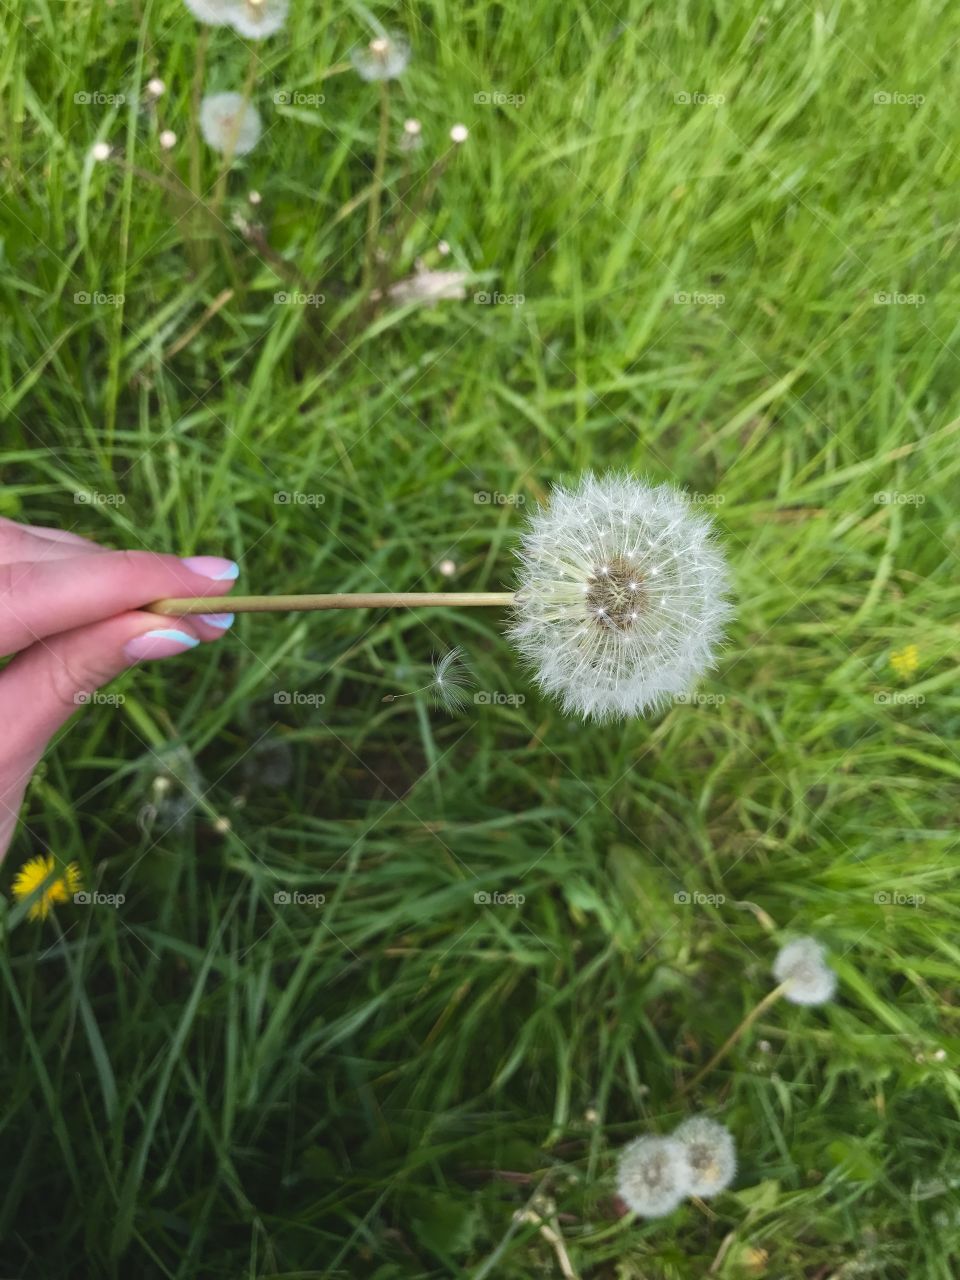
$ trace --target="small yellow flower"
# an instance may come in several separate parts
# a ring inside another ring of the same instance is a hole
[[[890,654],[890,664],[896,673],[902,678],[907,678],[917,669],[919,661],[918,645],[910,644],[901,649]]]
[[[55,905],[68,903],[81,887],[80,868],[73,861],[58,871],[58,862],[53,855],[33,857],[21,867],[12,883],[13,896],[18,902],[27,899],[46,881],[45,886],[30,908],[27,918],[45,920]]]

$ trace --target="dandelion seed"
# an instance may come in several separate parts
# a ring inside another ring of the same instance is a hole
[[[158,139],[160,147],[165,150],[170,150],[176,145],[177,139],[177,134],[173,131],[168,129],[161,132]]]
[[[215,150],[222,154],[245,155],[252,150],[261,136],[262,126],[259,112],[238,92],[224,92],[203,97],[200,107],[200,127],[206,142]]]
[[[369,82],[389,80],[399,78],[407,67],[410,59],[410,48],[404,37],[394,34],[383,34],[375,37],[365,47],[354,49],[351,54],[351,60],[355,69],[362,79]]]
[[[824,946],[812,937],[803,936],[788,943],[779,950],[773,970],[778,983],[787,983],[783,996],[788,1000],[799,1005],[818,1005],[830,1000],[836,990],[837,975],[826,963]]]
[[[683,1146],[673,1138],[646,1136],[638,1139],[627,1145],[620,1154],[618,1165],[618,1193],[632,1211],[643,1217],[661,1217],[676,1209],[689,1190],[689,1167]]]
[[[253,39],[263,39],[277,33],[284,25],[288,14],[289,0],[235,0],[230,4],[228,21],[235,31],[244,36]]]
[[[464,143],[467,139],[469,135],[468,127],[460,123],[453,125],[450,131],[450,137],[452,142],[458,145]]]
[[[47,881],[44,887],[32,904],[28,912],[28,918],[32,920],[46,920],[54,906],[68,903],[81,887],[80,869],[74,861],[58,870],[58,863],[52,855],[41,855],[27,861],[16,874],[11,887],[15,900],[22,901],[30,897]]]
[[[382,702],[393,702],[402,697],[406,697],[425,692],[429,692],[438,707],[450,713],[462,709],[466,702],[467,691],[473,686],[473,677],[465,661],[461,647],[456,647],[439,658],[433,658],[433,677],[429,684],[405,693],[385,695]]]
[[[106,161],[110,157],[112,150],[111,146],[107,142],[101,141],[94,144],[91,150],[91,155],[94,160],[98,162]]]
[[[540,687],[559,698],[564,711],[602,720],[637,715],[664,706],[672,697],[689,692],[696,679],[712,665],[729,613],[726,561],[712,542],[711,518],[692,510],[681,492],[666,484],[652,486],[628,475],[586,476],[573,488],[555,487],[548,505],[533,515],[519,553],[520,569],[514,621],[509,632],[520,654],[532,664]]]
[[[210,26],[223,26],[228,25],[230,21],[229,12],[232,7],[231,0],[184,0],[187,8],[201,23]]]
[[[917,644],[909,644],[902,649],[891,653],[889,661],[896,674],[902,678],[907,678],[917,669],[919,662],[919,652]]]
[[[159,78],[153,78],[148,81],[146,87],[147,91],[152,97],[157,98],[161,97],[166,92],[166,86],[164,81]]]
[[[681,1124],[672,1136],[683,1148],[688,1166],[689,1192],[704,1199],[716,1195],[731,1183],[736,1173],[737,1163],[733,1137],[726,1127],[706,1116],[695,1116]]]

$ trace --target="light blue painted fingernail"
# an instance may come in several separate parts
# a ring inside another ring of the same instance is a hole
[[[133,638],[124,647],[125,654],[132,660],[137,661],[144,659],[169,657],[199,645],[198,638],[178,629],[156,629]]]
[[[235,616],[234,613],[223,613],[221,614],[207,614],[199,615],[201,620],[211,626],[225,630],[233,624]]]

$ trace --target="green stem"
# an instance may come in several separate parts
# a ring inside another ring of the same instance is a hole
[[[376,263],[376,252],[379,229],[381,203],[389,135],[389,80],[383,80],[381,84],[379,131],[372,189],[368,210],[364,268],[362,286],[364,294],[370,291],[373,282]]]

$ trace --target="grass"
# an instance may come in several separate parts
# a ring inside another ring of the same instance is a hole
[[[249,50],[227,29],[211,32],[205,86],[239,89],[252,64],[266,137],[230,174],[219,218],[202,212],[187,186],[214,200],[219,168],[191,122],[200,28],[176,0],[109,6],[42,1],[3,8],[2,514],[81,531],[107,545],[236,556],[244,591],[505,589],[522,514],[558,478],[615,465],[679,484],[713,504],[736,576],[737,617],[720,665],[694,702],[616,729],[569,722],[535,692],[487,611],[240,617],[225,643],[121,679],[122,704],[85,708],[45,757],[3,872],[0,1254],[5,1276],[561,1277],[561,1252],[526,1209],[537,1203],[583,1279],[952,1277],[960,1266],[959,896],[954,883],[960,711],[956,680],[960,153],[955,117],[960,12],[943,2],[830,5],[456,4],[441,0],[375,11],[413,44],[410,70],[390,91],[379,283],[409,274],[416,259],[472,272],[467,300],[427,309],[369,304],[361,287],[381,96],[340,63],[369,29],[361,6],[294,4],[287,32]],[[617,1217],[612,1172],[620,1145],[703,1109],[736,1134],[741,1168],[731,1192],[648,1224]],[[838,1000],[821,1010],[775,1004],[692,1094],[680,1091],[770,988],[776,946],[793,931],[825,941],[841,978]],[[67,907],[41,926],[8,902],[14,869],[45,848],[81,863],[86,882],[123,906]],[[448,717],[423,694],[384,704],[383,696],[426,685],[430,653],[462,644],[487,701]],[[423,120],[422,150],[397,149],[403,118]],[[900,677],[889,656],[914,642],[920,666]],[[168,86],[156,106],[137,106],[152,75]],[[323,106],[273,103],[276,93],[324,95]],[[477,904],[492,891],[524,895],[520,907]],[[324,295],[314,306],[273,301],[283,291]],[[524,95],[522,105],[474,102],[477,93]],[[478,305],[475,292],[523,296],[523,302]],[[472,134],[454,154],[447,132],[459,120]],[[74,302],[78,293],[124,296],[123,304]],[[115,148],[106,164],[89,158],[98,138]]]

